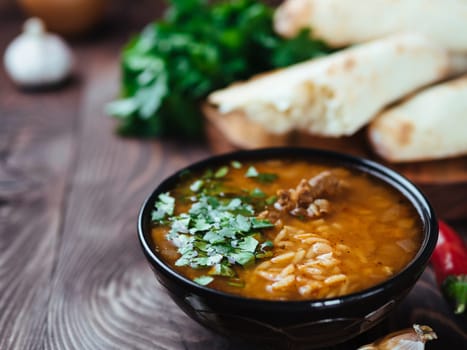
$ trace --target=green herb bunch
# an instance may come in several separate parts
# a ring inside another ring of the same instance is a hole
[[[257,218],[255,212],[271,204],[270,199],[275,200],[273,196],[266,198],[266,194],[257,188],[250,191],[229,187],[224,181],[231,169],[227,166],[223,166],[215,171],[209,170],[200,178],[194,180],[183,192],[177,196],[178,200],[191,204],[188,210],[175,216],[176,199],[168,193],[163,193],[159,195],[152,213],[153,224],[166,226],[168,230],[166,237],[176,246],[180,256],[175,263],[176,266],[188,266],[195,269],[205,269],[206,274],[194,280],[204,285],[213,281],[216,276],[227,277],[227,283],[233,286],[242,287],[243,281],[238,279],[234,267],[236,265],[246,267],[252,265],[256,260],[271,257],[273,243],[265,238],[263,230],[268,229],[274,226],[269,220]],[[254,167],[250,166],[244,176],[258,183],[268,183],[275,180],[278,176],[274,174],[259,173]],[[242,165],[238,162],[232,162],[231,166],[235,169],[241,169]]]
[[[122,98],[109,104],[106,111],[120,120],[118,130],[120,134],[129,136],[154,137],[167,135],[189,137],[198,137],[202,135],[202,118],[198,103],[213,90],[224,87],[230,83],[248,78],[255,74],[291,64],[325,54],[330,51],[323,42],[310,38],[309,32],[303,31],[295,38],[288,40],[281,38],[274,33],[272,24],[273,8],[253,0],[232,0],[212,3],[205,0],[169,0],[169,7],[163,20],[157,21],[149,25],[124,48],[122,56]]]

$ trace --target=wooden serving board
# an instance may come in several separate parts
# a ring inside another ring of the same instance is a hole
[[[385,165],[404,175],[417,185],[425,194],[433,205],[437,214],[441,218],[454,220],[467,218],[467,156],[441,160],[411,163],[394,164],[386,162],[372,152],[367,142],[365,131],[361,131],[354,136],[338,138],[324,138],[311,136],[303,133],[294,133],[280,140],[279,144],[293,146],[311,147],[331,150],[372,159]],[[217,123],[212,123],[208,118],[206,125],[206,134],[211,148],[214,153],[221,153],[245,148],[231,142],[222,130],[222,126]]]

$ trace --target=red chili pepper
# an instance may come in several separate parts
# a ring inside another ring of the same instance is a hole
[[[436,275],[437,281],[440,286],[443,293],[447,299],[452,301],[455,305],[454,313],[459,314],[464,313],[467,302],[467,249],[461,237],[447,224],[440,220],[439,222],[439,235],[436,247],[432,256],[431,261]]]

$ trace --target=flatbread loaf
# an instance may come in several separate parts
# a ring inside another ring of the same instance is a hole
[[[277,10],[275,14],[275,30],[280,34],[287,37],[295,36],[303,27],[311,27],[313,35],[322,39],[331,46],[340,47],[362,42],[397,33],[408,31],[421,33],[448,50],[467,53],[467,1],[463,0],[359,0],[355,1],[345,0],[286,0]]]
[[[467,75],[426,89],[404,102],[383,112],[369,125],[368,132],[369,139],[375,151],[382,157],[391,162],[405,162],[425,160],[457,156],[467,154]]]
[[[451,72],[450,59],[448,53],[419,34],[402,34],[385,38],[343,50],[325,57],[294,65],[284,69],[257,76],[250,80],[214,92],[208,96],[208,102],[218,111],[219,117],[235,112],[264,127],[267,132],[275,134],[284,134],[294,130],[299,130],[320,136],[340,137],[353,134],[372,119],[386,105],[423,86],[447,77]]]

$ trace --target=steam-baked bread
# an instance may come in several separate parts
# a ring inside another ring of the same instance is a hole
[[[375,151],[384,158],[392,162],[405,162],[449,157],[467,154],[467,74],[463,77],[430,87],[404,102],[383,112],[369,125],[368,132],[369,139]]]
[[[408,31],[416,31],[428,37],[436,43],[449,50],[467,53],[467,1],[461,0],[360,0],[356,1],[344,0],[287,0],[276,10],[274,26],[277,32],[287,37],[295,36],[303,27],[311,27],[313,35],[322,39],[331,46],[340,47],[362,42],[397,33]]]
[[[384,106],[427,84],[437,81],[448,76],[451,72],[448,53],[418,34],[403,34],[389,37],[343,50],[325,57],[291,66],[288,68],[257,76],[250,80],[214,92],[208,96],[208,103],[217,109],[219,119],[224,115],[239,115],[256,124],[261,126],[268,132],[274,134],[285,134],[293,130],[301,130],[315,135],[337,137],[353,134],[372,119]]]

